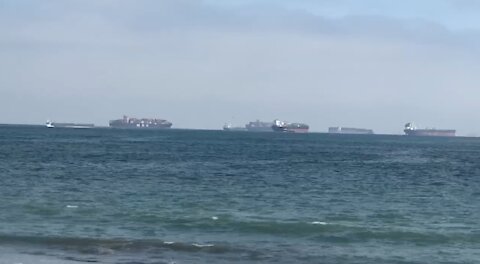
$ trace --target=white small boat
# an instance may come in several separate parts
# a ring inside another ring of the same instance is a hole
[[[49,120],[47,120],[46,125],[47,128],[54,128],[55,127],[53,123],[54,122],[52,122]]]

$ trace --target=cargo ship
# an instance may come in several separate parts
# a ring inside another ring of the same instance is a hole
[[[277,132],[281,132],[300,133],[308,133],[309,127],[307,124],[301,123],[290,123],[283,121],[279,120],[275,120],[274,119],[272,127],[271,125],[273,131]]]
[[[46,125],[47,128],[80,128],[78,129],[85,128],[93,128],[94,126],[94,124],[86,123],[67,123],[53,122],[49,120],[47,120]]]
[[[456,130],[450,129],[437,129],[431,128],[421,129],[417,129],[415,125],[412,123],[407,123],[404,130],[405,134],[409,136],[429,136],[450,137],[455,137],[456,135]]]
[[[111,128],[135,129],[167,129],[172,127],[172,123],[168,121],[163,119],[153,118],[133,118],[124,115],[122,119],[112,120],[108,123]]]
[[[371,129],[356,128],[342,127],[331,127],[328,129],[328,133],[335,134],[374,134],[373,130]]]
[[[272,128],[273,123],[271,122],[263,122],[259,120],[255,120],[257,121],[249,122],[249,123],[245,125],[246,130],[250,132],[271,132],[273,131]]]

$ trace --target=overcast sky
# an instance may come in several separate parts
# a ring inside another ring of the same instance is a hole
[[[468,0],[204,0],[0,0],[0,123],[43,123],[48,119],[59,121],[92,122],[98,125],[108,125],[108,120],[120,117],[124,114],[140,117],[160,117],[173,121],[174,127],[218,129],[227,121],[239,126],[256,119],[270,121],[276,118],[294,122],[307,122],[313,131],[326,131],[329,126],[350,126],[374,129],[378,133],[402,133],[404,123],[414,121],[421,127],[454,128],[462,135],[480,135],[480,1]]]

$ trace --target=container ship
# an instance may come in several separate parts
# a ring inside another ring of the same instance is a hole
[[[245,125],[246,130],[250,132],[271,132],[273,131],[272,128],[273,123],[271,122],[263,122],[259,120],[255,120],[257,121],[249,122],[249,123]]]
[[[46,125],[47,128],[93,128],[94,126],[94,124],[86,123],[67,123],[53,122],[49,120],[47,120]]]
[[[108,123],[111,128],[135,129],[167,129],[172,127],[172,123],[168,121],[163,119],[153,118],[133,118],[124,115],[122,119],[112,120]]]
[[[331,127],[328,129],[328,133],[335,134],[374,134],[373,130],[371,129],[356,128],[342,127]]]
[[[301,123],[289,123],[284,121],[278,120],[274,120],[273,125],[271,126],[273,131],[277,132],[281,132],[300,133],[308,133],[309,127],[307,124]]]
[[[404,130],[405,134],[409,136],[429,136],[450,137],[455,137],[456,135],[456,130],[448,129],[435,129],[431,128],[421,129],[417,129],[415,125],[412,123],[407,123]]]

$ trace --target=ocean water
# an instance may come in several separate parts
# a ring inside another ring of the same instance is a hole
[[[409,263],[480,263],[480,138],[413,138],[401,136],[359,136],[316,134],[297,134],[178,130],[146,131],[98,129],[51,129],[23,126],[0,126],[0,263],[129,263]]]

